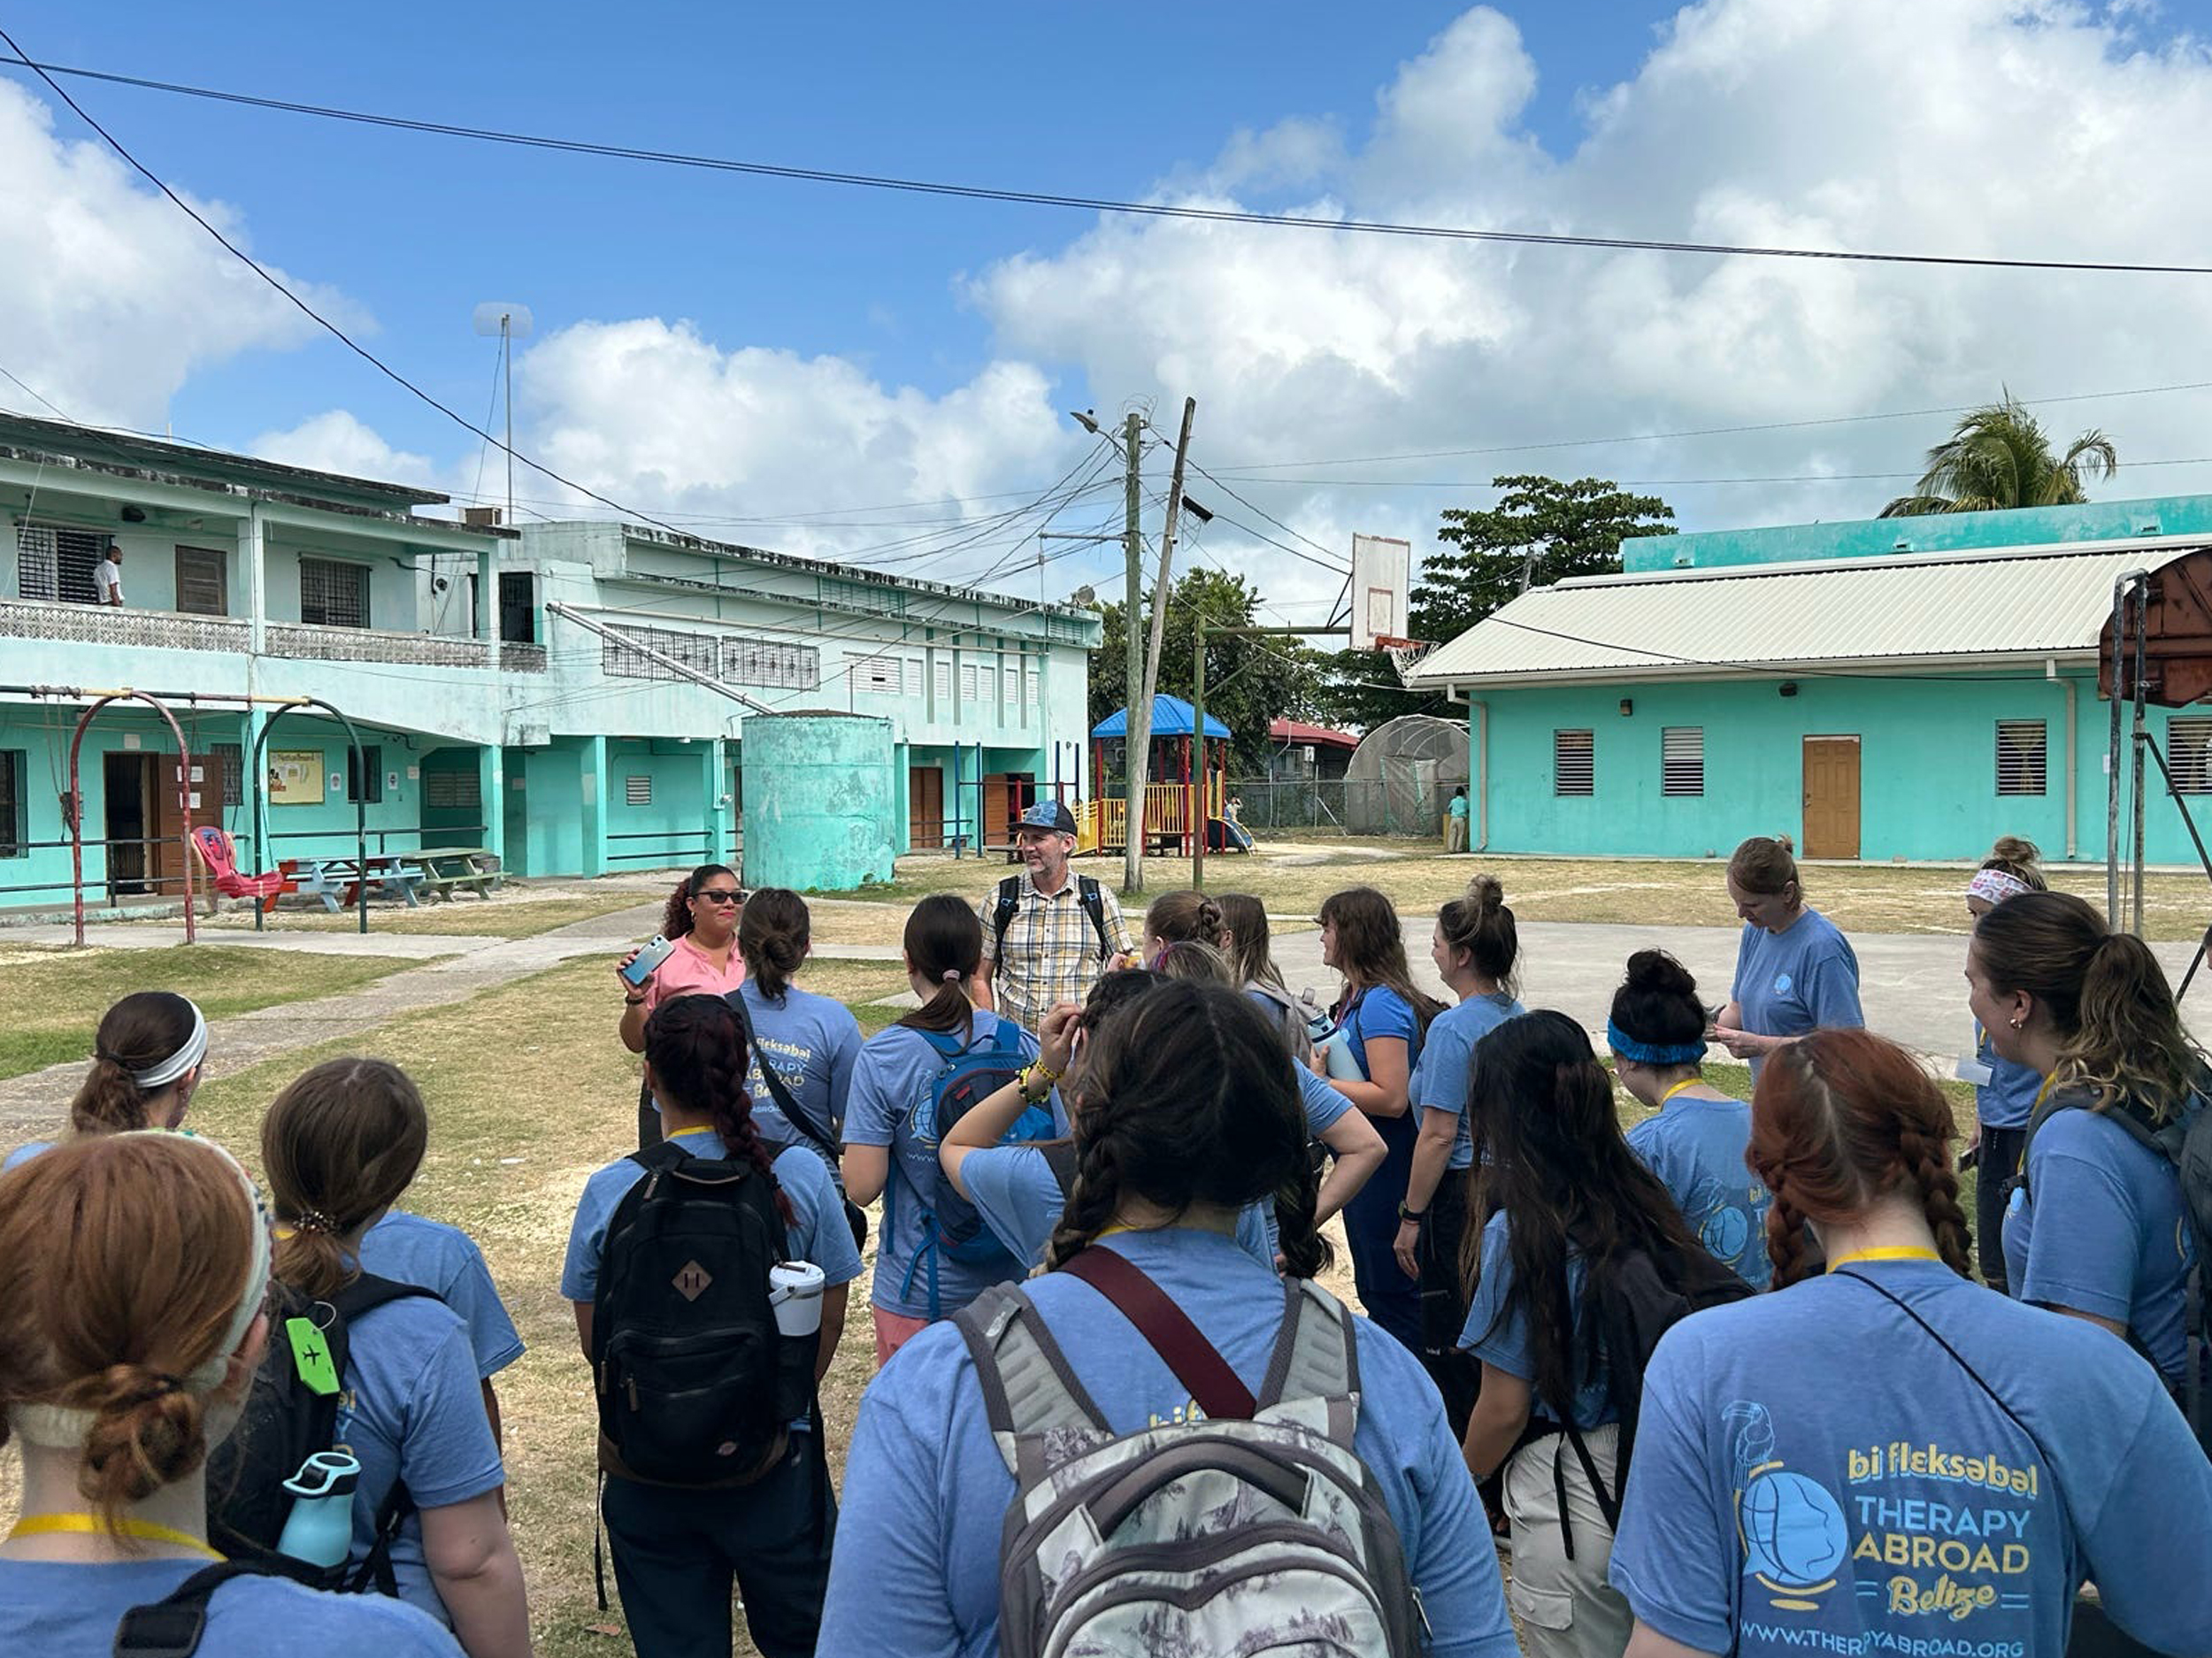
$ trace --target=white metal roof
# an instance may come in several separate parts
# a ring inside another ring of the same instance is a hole
[[[1536,680],[1704,679],[1816,664],[1862,664],[1873,667],[1970,666],[2024,656],[2094,655],[2100,629],[2110,613],[2113,580],[2128,571],[2162,565],[2185,549],[2164,543],[2049,553],[1953,555],[1809,566],[1784,564],[1587,579],[1529,591],[1419,662],[1408,679],[1416,688]]]

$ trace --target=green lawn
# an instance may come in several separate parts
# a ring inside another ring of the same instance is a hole
[[[98,1019],[113,1002],[133,991],[166,988],[191,997],[211,1019],[349,990],[421,962],[382,956],[339,956],[204,944],[162,948],[0,948],[0,985],[5,987],[10,1016],[0,1030],[0,1078],[18,1075],[51,1064],[88,1059]]]

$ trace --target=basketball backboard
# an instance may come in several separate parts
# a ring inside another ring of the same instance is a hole
[[[1350,601],[1353,649],[1374,649],[1381,640],[1402,640],[1407,636],[1411,547],[1409,541],[1402,539],[1356,534],[1353,539]]]

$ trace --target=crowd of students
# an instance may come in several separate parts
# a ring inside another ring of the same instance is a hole
[[[1971,879],[1964,997],[1976,1023],[1981,1278],[1974,1283],[1950,1108],[1920,1063],[1863,1026],[1850,942],[1807,902],[1786,839],[1738,848],[1726,882],[1743,927],[1728,998],[1716,1008],[1667,952],[1632,955],[1603,1018],[1609,1071],[1578,1017],[1520,1003],[1521,940],[1502,883],[1482,875],[1439,912],[1429,952],[1449,1006],[1413,982],[1397,910],[1371,887],[1333,894],[1315,917],[1338,994],[1323,1008],[1286,985],[1256,898],[1174,892],[1153,901],[1131,957],[1102,946],[1088,992],[1022,1025],[992,1009],[990,909],[943,894],[914,907],[901,944],[916,1007],[864,1041],[849,1010],[797,985],[811,946],[804,900],[703,865],[672,896],[663,930],[680,948],[642,986],[625,977],[618,1036],[643,1058],[639,1149],[584,1183],[561,1271],[600,1416],[601,1515],[632,1641],[645,1658],[729,1652],[735,1598],[764,1655],[1225,1650],[1294,1623],[1304,1650],[1481,1655],[1909,1650],[2054,1654],[2093,1620],[2164,1653],[2212,1652],[2212,1470],[2176,1401],[2208,1358],[2191,1317],[2193,1224],[2170,1148],[2212,1090],[2155,957],[2079,900],[2047,891],[2031,846],[2002,842]],[[207,1024],[184,997],[131,995],[104,1018],[65,1140],[15,1151],[0,1177],[0,1406],[24,1460],[23,1518],[0,1544],[0,1629],[36,1652],[180,1652],[175,1615],[205,1651],[509,1654],[530,1649],[523,1580],[505,1518],[496,1374],[522,1351],[479,1252],[462,1232],[399,1209],[430,1142],[422,1098],[398,1067],[362,1058],[316,1065],[281,1091],[262,1121],[258,1185],[226,1151],[180,1130],[207,1062]],[[358,1462],[339,1577],[379,1593],[336,1596],[216,1558],[241,1464],[211,1455],[322,1337],[341,1362],[334,1440]],[[875,1361],[837,1494],[819,1398],[879,1199],[870,1297]],[[1307,1286],[1329,1261],[1320,1224],[1340,1215],[1362,1317]],[[1753,1064],[1749,1102],[1706,1079],[1709,1042]],[[787,1329],[769,1286],[805,1280],[813,1323]],[[1623,1131],[1617,1086],[1651,1113]]]

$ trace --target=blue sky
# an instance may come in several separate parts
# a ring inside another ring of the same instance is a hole
[[[857,503],[964,498],[1041,487],[1083,457],[1064,409],[1201,402],[1199,454],[1214,467],[1947,408],[2013,390],[2049,397],[2212,378],[2191,343],[2212,319],[2201,280],[1994,277],[1402,244],[1286,231],[1215,231],[533,153],[239,110],[73,79],[69,90],[172,183],[226,206],[249,245],[349,320],[378,354],[476,420],[488,411],[495,348],[469,331],[478,301],[520,300],[538,319],[518,364],[518,442],[636,505],[713,524],[755,517],[747,538],[836,552],[839,534],[788,521]],[[1478,225],[1995,253],[2212,260],[2212,233],[2177,206],[2212,190],[2212,65],[2188,35],[2200,9],[1900,0],[1712,0],[1685,12],[1657,4],[1094,7],[407,6],[357,26],[316,9],[232,4],[219,14],[115,0],[12,12],[9,29],[43,59],[393,113],[808,165],[1118,197],[1187,193],[1240,205]],[[88,134],[57,108],[50,142],[10,130],[40,165],[0,172],[1,364],[73,413],[470,490],[480,446],[343,353],[275,315],[74,146]],[[1268,511],[1330,549],[1362,527],[1429,539],[1440,506],[1481,503],[1489,473],[1534,468],[1681,484],[1663,490],[1689,526],[1864,514],[1881,504],[1946,421],[1912,421],[1295,472],[1239,482]],[[2202,392],[2050,407],[2055,427],[2103,424],[2144,460],[2195,456],[2209,405]],[[1309,605],[1328,584],[1230,525],[1210,530],[1213,554]],[[2212,468],[2162,467],[2106,494],[2212,487]]]

